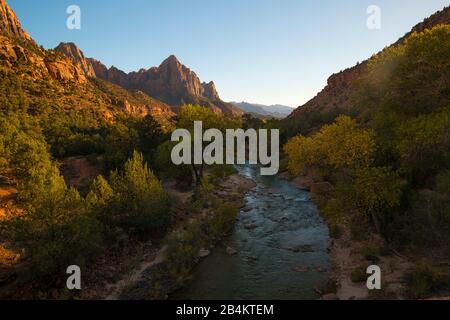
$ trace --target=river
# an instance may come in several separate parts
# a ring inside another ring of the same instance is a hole
[[[241,211],[233,233],[194,269],[192,281],[184,288],[173,295],[171,299],[188,299],[199,300],[206,299],[315,299],[319,297],[314,288],[323,286],[328,280],[330,269],[330,259],[327,249],[329,232],[314,203],[310,200],[308,192],[298,189],[287,181],[271,176],[259,176],[259,166],[238,166],[239,174],[254,180],[258,186],[246,194],[246,206]],[[227,251],[227,246],[235,249],[238,254],[230,255]]]

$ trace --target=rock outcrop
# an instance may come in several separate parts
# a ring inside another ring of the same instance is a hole
[[[136,72],[126,73],[114,67],[108,68],[96,59],[88,59],[93,68],[96,75],[100,78],[128,89],[143,91],[151,96],[168,104],[174,106],[179,106],[188,103],[198,104],[216,109],[225,113],[239,115],[243,113],[240,110],[229,104],[222,101],[218,95],[214,82],[202,83],[196,74],[191,70],[184,66],[173,54],[161,63],[159,67],[153,67],[149,69],[142,69]]]
[[[91,62],[86,59],[82,51],[73,43],[60,43],[55,49],[55,50],[64,54],[70,58],[72,62],[81,68],[87,77],[95,77],[96,75],[93,67],[91,64]]]
[[[51,78],[55,80],[64,82],[69,81],[74,81],[78,83],[85,83],[87,79],[82,68],[72,62],[68,57],[48,52],[37,46],[30,36],[23,29],[17,17],[13,11],[8,5],[5,0],[0,0],[0,58],[0,69],[5,72],[15,71],[18,69],[35,79],[40,78]],[[29,43],[26,46],[22,41],[25,41]]]
[[[64,94],[53,103],[69,108],[92,108],[94,112],[101,114],[107,119],[113,118],[114,114],[124,111],[139,117],[151,115],[164,127],[169,128],[174,114],[170,106],[155,99],[142,92],[131,90],[127,90],[119,86],[97,78],[92,63],[101,66],[100,62],[86,59],[82,51],[74,43],[62,43],[54,50],[46,50],[36,44],[24,31],[14,13],[8,6],[4,0],[0,0],[0,24],[1,28],[0,37],[0,76],[10,76],[20,80],[25,89],[29,84],[42,80],[53,92],[63,92],[74,83],[84,85],[77,86],[77,90],[70,90],[71,93]],[[113,68],[109,73],[117,78],[120,83],[120,77],[127,74]],[[29,91],[25,90],[26,94],[34,95],[34,90]],[[106,66],[104,71],[98,68],[99,72],[108,73]]]
[[[208,83],[202,83],[203,91],[203,96],[213,101],[217,101],[221,99],[220,98],[215,85],[212,81]]]
[[[63,82],[73,81],[81,84],[87,81],[84,71],[78,66],[74,64],[67,58],[65,59],[51,60],[45,59],[45,64],[48,71],[50,77],[58,81]]]
[[[26,48],[18,44],[10,36],[0,36],[0,69],[6,72],[17,71],[17,66],[22,66],[21,68],[25,70],[27,75],[35,79],[50,78],[62,82],[73,81],[79,83],[86,83],[87,80],[84,71],[76,65],[68,58],[64,56],[52,55],[34,45]]]
[[[8,5],[5,0],[0,0],[0,32],[9,36],[29,41],[33,41],[29,34],[25,32],[20,23],[16,15],[12,9]]]

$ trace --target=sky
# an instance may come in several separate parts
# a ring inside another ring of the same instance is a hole
[[[202,81],[214,81],[223,101],[243,101],[265,104],[282,104],[295,107],[303,104],[313,97],[324,87],[329,76],[368,58],[405,34],[416,24],[437,11],[450,4],[450,0],[210,0],[42,0],[38,1],[22,0],[6,0],[18,16],[25,30],[40,44],[47,48],[54,48],[61,42],[75,42],[87,57],[94,57],[108,66],[115,66],[127,72],[157,66],[171,54],[175,54],[181,62],[196,72]],[[69,5],[78,5],[81,10],[81,30],[70,30],[65,26],[69,15],[66,11]],[[371,5],[377,5],[381,10],[381,29],[371,30],[367,27],[367,8]]]

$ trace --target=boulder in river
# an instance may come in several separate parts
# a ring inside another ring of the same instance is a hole
[[[211,251],[206,249],[201,249],[199,252],[198,257],[200,258],[204,258],[210,255],[211,253]]]
[[[258,226],[254,223],[249,224],[245,225],[245,228],[248,230],[252,230],[258,228]]]
[[[305,190],[309,190],[314,183],[314,181],[311,177],[305,176],[299,176],[291,181],[294,185],[300,189]]]

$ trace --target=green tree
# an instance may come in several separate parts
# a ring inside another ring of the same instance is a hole
[[[25,254],[33,264],[35,276],[43,276],[53,272],[58,272],[62,277],[68,265],[76,264],[82,266],[90,259],[101,251],[103,242],[102,227],[100,223],[86,211],[84,200],[76,190],[67,188],[57,169],[53,167],[47,173],[33,177],[19,188],[19,211],[15,211],[11,218],[2,223],[2,230],[13,243],[20,248],[25,249]]]
[[[169,204],[168,197],[157,178],[144,162],[142,154],[135,151],[131,159],[126,162],[124,169],[122,173],[115,171],[111,173],[111,185],[115,195],[114,209],[115,219],[120,226],[128,230],[134,230],[144,236],[148,236],[150,232],[161,231],[167,224],[169,220]]]
[[[203,130],[213,129],[212,128],[224,131],[227,129],[234,129],[242,127],[242,123],[241,119],[227,116],[219,113],[215,113],[212,109],[200,106],[192,105],[186,105],[181,107],[178,118],[177,128],[186,129],[191,132],[192,144],[193,142],[193,129],[195,121],[202,121]],[[196,165],[192,164],[191,167],[195,177],[196,184],[200,185],[203,179],[204,165]]]
[[[112,206],[114,198],[114,192],[108,182],[104,177],[100,175],[93,181],[90,187],[90,191],[86,197],[86,201],[90,212],[102,222],[106,225],[111,225],[114,223],[111,221],[112,217],[111,213],[114,209]]]
[[[137,131],[133,128],[128,127],[124,124],[119,122],[112,127],[110,133],[107,135],[106,140],[105,153],[107,162],[111,168],[118,168],[122,166],[132,155],[134,150],[138,147],[139,139],[139,135]]]

